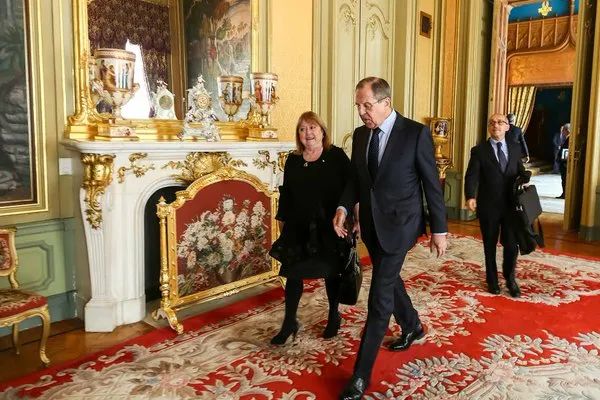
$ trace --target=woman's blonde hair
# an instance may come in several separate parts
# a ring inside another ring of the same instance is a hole
[[[329,149],[331,146],[331,139],[328,133],[327,127],[322,119],[319,115],[312,111],[306,111],[300,115],[296,127],[295,139],[296,143],[296,148],[295,153],[300,155],[304,151],[305,147],[301,142],[299,138],[299,131],[301,123],[306,122],[313,122],[319,125],[323,133],[323,147],[324,151]]]

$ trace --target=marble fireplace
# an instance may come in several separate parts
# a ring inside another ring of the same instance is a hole
[[[87,300],[84,310],[85,330],[93,332],[110,332],[118,326],[142,320],[147,314],[145,297],[144,210],[149,198],[159,189],[182,184],[181,178],[194,168],[187,164],[186,157],[193,153],[222,153],[234,160],[243,162],[239,168],[257,177],[273,190],[280,184],[282,177],[282,163],[288,151],[294,147],[294,142],[198,142],[194,141],[112,142],[70,140],[61,142],[75,159],[74,178],[80,186],[79,198],[89,271],[89,289],[80,295]]]

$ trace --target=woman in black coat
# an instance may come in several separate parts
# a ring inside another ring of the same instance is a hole
[[[324,123],[318,115],[310,111],[302,114],[298,121],[296,129],[296,151],[289,155],[284,168],[284,180],[280,190],[279,206],[276,218],[282,223],[281,237],[273,244],[271,255],[282,263],[279,275],[287,278],[285,290],[285,316],[280,332],[272,338],[271,344],[283,345],[291,335],[294,340],[299,328],[299,323],[296,317],[297,309],[303,290],[303,279],[324,278],[329,305],[328,323],[323,333],[324,339],[336,336],[342,320],[338,313],[341,265],[348,250],[347,244],[338,238],[333,229],[331,222],[335,214],[341,194],[348,178],[350,167],[350,160],[341,148],[333,146]]]

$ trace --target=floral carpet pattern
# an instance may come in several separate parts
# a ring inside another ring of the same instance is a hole
[[[425,341],[399,353],[380,350],[366,399],[487,399],[491,400],[570,399],[600,399],[600,261],[538,251],[518,259],[517,276],[523,295],[517,299],[510,298],[506,290],[499,296],[486,293],[481,241],[473,238],[451,235],[448,254],[442,259],[435,259],[424,244],[418,244],[410,253],[402,272],[408,290],[427,330]],[[282,290],[276,289],[184,321],[185,333],[178,336],[168,329],[161,329],[114,348],[68,365],[57,366],[0,386],[0,398],[97,399],[283,399],[287,400],[336,399],[351,373],[365,319],[370,272],[366,269],[360,302],[355,306],[342,306],[343,322],[339,335],[330,341],[320,338],[326,322],[327,302],[321,281],[307,282],[299,311],[302,326],[295,342],[279,347],[269,345],[269,339],[278,331],[283,314]],[[392,319],[384,344],[400,332]]]

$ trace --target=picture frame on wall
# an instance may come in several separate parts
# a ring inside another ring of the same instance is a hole
[[[419,27],[420,35],[425,36],[423,37],[431,38],[432,24],[432,16],[429,14],[422,11],[420,11]]]
[[[0,15],[0,217],[8,215],[47,211],[46,189],[43,137],[40,121],[39,102],[41,87],[38,74],[41,49],[36,37],[31,35],[35,25],[35,19],[31,16],[33,12],[38,12],[39,4],[31,0],[0,0],[3,2]]]
[[[37,195],[35,185],[35,165],[31,162],[35,157],[34,134],[31,120],[32,108],[29,93],[30,79],[28,68],[29,56],[27,46],[28,41],[27,16],[27,4],[23,1],[5,3],[6,13],[0,16],[0,63],[0,206],[28,203],[35,202]]]

